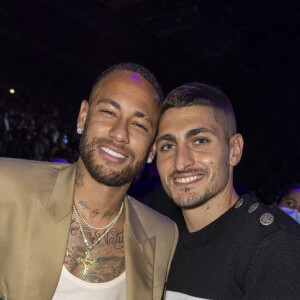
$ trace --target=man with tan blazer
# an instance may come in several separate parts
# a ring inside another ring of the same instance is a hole
[[[89,102],[83,100],[78,118],[77,131],[82,135],[80,143],[80,155],[77,163],[72,165],[47,163],[10,159],[0,159],[0,299],[18,300],[79,299],[139,300],[164,299],[165,285],[178,237],[178,230],[173,222],[126,195],[129,185],[146,161],[151,162],[154,154],[149,150],[155,137],[160,111],[161,92],[155,77],[143,67],[133,64],[120,64],[110,68],[99,77],[92,90]]]

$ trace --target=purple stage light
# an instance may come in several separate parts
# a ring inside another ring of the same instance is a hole
[[[132,80],[136,82],[139,82],[141,80],[140,76],[136,74],[132,74],[131,77]]]

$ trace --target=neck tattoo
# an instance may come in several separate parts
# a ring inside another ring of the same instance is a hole
[[[91,251],[102,239],[105,235],[107,235],[112,228],[118,220],[123,210],[124,202],[123,200],[118,215],[107,225],[106,226],[97,228],[87,223],[78,209],[75,203],[74,202],[73,207],[78,224],[84,241],[87,247],[87,251],[84,253],[86,254],[85,258],[79,257],[77,259],[78,264],[83,263],[84,265],[84,271],[82,277],[83,280],[86,280],[88,277],[87,273],[90,265],[96,266],[98,264],[97,260],[91,260],[90,255],[91,255]],[[81,218],[88,227],[97,230],[105,230],[102,234],[93,244],[89,244],[85,234],[82,227],[79,216],[81,217]]]

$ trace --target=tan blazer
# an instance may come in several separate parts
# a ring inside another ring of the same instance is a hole
[[[58,283],[63,265],[68,234],[71,219],[76,165],[56,164],[0,158],[0,297],[10,300],[48,300],[52,299]],[[164,289],[178,237],[178,231],[176,226],[172,221],[147,207],[130,197],[125,203],[125,224],[124,229],[127,300],[140,300],[161,299],[164,293]]]

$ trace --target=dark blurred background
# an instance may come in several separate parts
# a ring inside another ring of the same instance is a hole
[[[300,1],[278,0],[201,0],[159,0],[155,1],[135,0],[61,0],[17,1],[1,1],[0,24],[0,120],[9,119],[10,131],[2,125],[1,133],[0,155],[45,160],[52,160],[59,157],[64,158],[71,162],[76,160],[78,139],[75,134],[77,113],[82,99],[88,98],[92,84],[99,73],[112,64],[120,62],[135,62],[144,65],[156,74],[166,94],[180,84],[192,81],[204,82],[221,88],[230,98],[235,109],[239,130],[245,138],[244,156],[235,171],[234,181],[253,191],[267,202],[272,202],[283,186],[300,181],[299,169],[300,137],[299,105],[300,93],[299,79],[300,27]],[[8,91],[13,88],[14,95]]]

